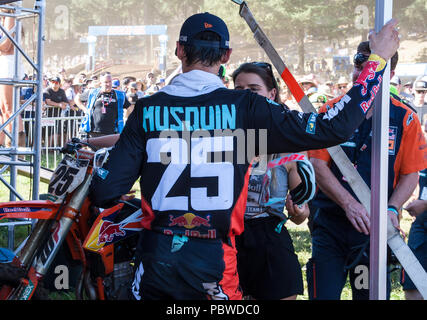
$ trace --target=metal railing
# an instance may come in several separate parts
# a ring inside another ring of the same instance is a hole
[[[81,122],[85,116],[66,116],[64,117],[42,117],[41,120],[41,166],[53,170],[62,159],[62,155],[58,152],[64,144],[72,138],[79,136],[79,130]],[[4,238],[7,243],[7,248],[12,251],[18,252],[25,241],[22,242],[23,239],[16,239],[16,227],[28,225],[26,237],[30,233],[35,221],[30,219],[14,219],[6,222],[0,222],[0,238]],[[23,118],[24,128],[26,135],[26,143],[25,147],[31,148],[34,142],[34,131],[36,118]],[[21,240],[19,247],[15,249],[15,244],[17,240]]]
[[[7,242],[7,248],[11,251],[18,252],[25,242],[25,241],[30,233],[35,221],[27,219],[14,219],[14,221],[2,222],[0,224],[0,234],[1,238],[5,238]],[[15,228],[19,226],[28,226],[25,236],[23,236],[23,239],[16,239],[15,234],[17,233]],[[20,244],[16,249],[15,246],[16,240],[20,240]],[[3,247],[3,243],[1,246],[0,247]],[[6,229],[7,231],[3,230]]]
[[[34,0],[34,9],[22,7],[22,2],[17,2],[18,6],[12,6],[0,5],[0,8],[9,10],[7,11],[0,11],[0,16],[13,18],[15,21],[15,32],[9,32],[5,27],[0,24],[0,30],[14,46],[14,70],[13,77],[5,78],[0,78],[0,84],[13,86],[13,113],[4,123],[0,125],[0,132],[4,133],[11,141],[11,146],[6,148],[0,148],[0,164],[7,168],[10,173],[10,181],[8,184],[2,177],[0,172],[0,180],[10,190],[8,198],[12,201],[16,200],[16,197],[21,198],[16,190],[17,182],[17,166],[23,166],[18,156],[31,155],[33,160],[25,164],[33,169],[32,194],[32,199],[38,199],[39,191],[40,169],[40,122],[42,105],[43,87],[43,70],[45,31],[45,14],[46,0]],[[19,114],[34,101],[35,108],[35,133],[33,147],[31,150],[22,151],[18,146]],[[32,59],[23,49],[21,38],[22,19],[33,18],[38,21],[37,34],[33,39],[34,44],[37,48],[36,57]],[[20,101],[20,86],[35,86],[34,94],[26,101],[21,106]],[[30,74],[34,72],[34,80],[22,80],[21,71],[22,67],[21,58],[28,62],[32,68]],[[10,133],[7,127],[9,124],[13,126]]]
[[[65,116],[63,117],[41,117],[41,166],[50,169],[55,169],[57,165],[62,159],[62,157],[59,151],[64,144],[72,138],[80,136],[79,132],[81,123],[85,116]],[[34,141],[33,137],[35,118],[24,118],[23,121],[26,134],[26,147],[31,147]]]

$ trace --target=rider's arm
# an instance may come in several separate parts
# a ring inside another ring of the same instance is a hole
[[[333,146],[347,141],[364,119],[366,113],[371,105],[381,81],[385,65],[371,59],[366,65],[357,82],[341,100],[334,104],[333,108],[324,113],[304,113],[293,110],[287,110],[260,96],[254,94],[251,98],[253,99],[249,110],[248,127],[258,129],[267,129],[267,148],[268,154],[324,148]]]
[[[107,162],[103,167],[106,171],[106,176],[102,177],[96,174],[94,175],[91,187],[90,197],[95,206],[108,207],[114,205],[114,201],[118,199],[123,195],[128,193],[141,174],[143,161],[146,156],[145,145],[145,135],[143,130],[141,130],[139,124],[142,123],[141,116],[138,112],[132,112],[121,134],[119,139],[111,151]]]
[[[106,148],[114,146],[120,138],[120,134],[111,134],[109,135],[91,138],[83,139],[82,142],[84,142],[99,148]]]

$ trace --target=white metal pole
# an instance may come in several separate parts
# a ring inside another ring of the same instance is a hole
[[[389,89],[390,77],[390,65],[388,60],[386,69],[383,76],[383,81],[379,91],[375,99],[374,104],[372,131],[372,148],[371,181],[371,217],[370,240],[370,300],[386,300],[387,268],[387,210],[388,192],[387,188],[388,184],[388,138],[390,93]],[[375,19],[375,32],[379,32],[383,25],[389,21],[392,17],[393,0],[376,0]]]
[[[36,70],[37,74],[37,96],[35,114],[34,143],[33,149],[35,154],[34,159],[33,189],[32,199],[36,200],[39,199],[39,185],[40,179],[41,157],[41,144],[42,136],[41,123],[43,88],[43,71],[44,49],[44,43],[45,39],[44,35],[45,29],[45,12],[46,4],[45,0],[37,0],[35,3],[35,8],[37,9],[39,18],[38,33],[37,58],[37,66]]]

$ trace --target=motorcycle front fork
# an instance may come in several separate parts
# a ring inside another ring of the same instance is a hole
[[[45,275],[68,233],[75,219],[79,213],[84,202],[88,194],[91,181],[92,175],[88,174],[80,186],[76,190],[68,203],[65,207],[61,217],[57,222],[54,232],[50,232],[50,229],[53,225],[54,220],[39,220],[21,252],[18,258],[18,262],[22,268],[27,269],[31,264],[34,269],[35,274],[39,280]],[[24,299],[29,295],[25,293],[28,287],[28,283],[21,283],[9,299]],[[51,233],[49,236],[48,241],[43,245],[44,240],[47,233]],[[37,252],[41,244],[44,250]]]

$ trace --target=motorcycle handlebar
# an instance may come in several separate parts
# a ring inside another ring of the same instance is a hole
[[[82,142],[80,139],[76,138],[72,138],[65,146],[60,149],[60,152],[64,154],[74,154],[77,150],[81,149],[83,145],[88,146],[91,150],[96,152],[98,149],[94,146],[88,143]]]

